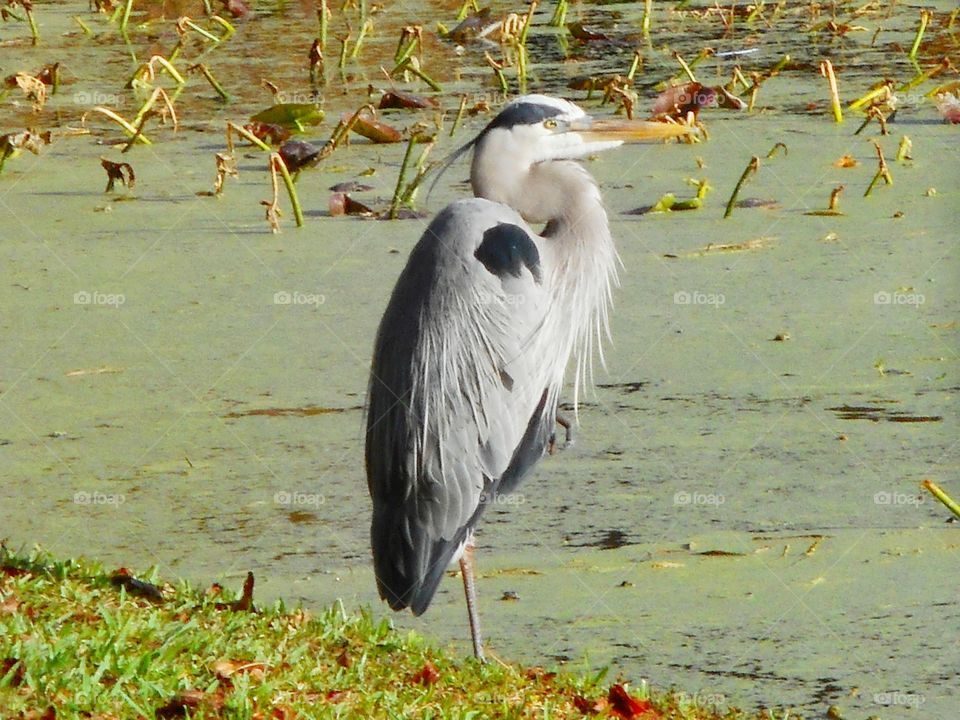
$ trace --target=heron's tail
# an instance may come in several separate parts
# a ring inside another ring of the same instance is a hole
[[[393,610],[398,611],[409,607],[415,615],[420,616],[429,607],[446,569],[462,551],[466,541],[470,525],[463,526],[452,540],[417,542],[417,538],[402,538],[392,523],[378,524],[376,517],[372,525],[372,541],[374,566],[379,594]]]

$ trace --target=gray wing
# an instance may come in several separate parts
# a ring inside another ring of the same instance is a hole
[[[488,201],[476,199],[457,202],[438,214],[415,248],[397,283],[379,329],[372,364],[367,413],[366,465],[373,510],[371,539],[379,592],[395,610],[410,606],[417,615],[427,608],[443,573],[496,492],[514,487],[544,452],[551,432],[563,367],[558,373],[544,329],[549,297],[549,273],[538,247],[539,240],[512,209]]]

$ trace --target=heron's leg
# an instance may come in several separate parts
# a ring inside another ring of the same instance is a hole
[[[573,444],[573,426],[570,420],[557,413],[555,422],[565,429],[565,448]]]
[[[477,611],[477,604],[475,582],[473,571],[473,541],[468,541],[459,561],[464,587],[468,615],[475,657],[481,662],[485,662],[479,619]]]

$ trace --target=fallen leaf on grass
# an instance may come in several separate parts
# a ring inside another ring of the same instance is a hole
[[[440,673],[431,661],[428,660],[418,672],[411,677],[411,682],[417,684],[426,686],[434,684],[440,679]]]
[[[155,718],[165,719],[196,716],[198,710],[208,712],[219,713],[224,704],[223,690],[218,688],[214,693],[207,693],[198,689],[184,691],[173,698],[166,704],[155,711]]]
[[[243,587],[241,598],[237,601],[225,603],[217,603],[214,609],[221,610],[230,610],[244,612],[257,612],[253,602],[254,576],[252,572],[248,572]]]
[[[16,596],[11,594],[11,595],[1,602],[0,603],[0,615],[5,614],[9,614],[11,615],[16,613],[20,605],[20,601]],[[2,676],[1,672],[0,676]]]
[[[586,715],[595,715],[605,711],[608,706],[608,701],[604,698],[599,698],[591,700],[579,695],[575,695],[573,699],[574,707],[580,712]]]
[[[626,720],[633,720],[640,717],[646,720],[656,720],[661,717],[648,700],[639,700],[631,696],[621,684],[614,684],[610,689],[607,697],[613,712]]]
[[[123,588],[130,594],[145,598],[155,602],[161,602],[165,599],[159,587],[151,583],[140,580],[132,576],[126,568],[120,567],[111,577],[111,582],[114,586]]]
[[[266,668],[265,664],[260,662],[242,661],[223,658],[214,662],[212,670],[219,680],[227,680],[232,676],[241,673],[249,675],[252,679],[263,680]]]

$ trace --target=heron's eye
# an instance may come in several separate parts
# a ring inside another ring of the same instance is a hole
[[[543,126],[548,129],[554,129],[559,125],[555,119],[547,119],[543,121]]]

